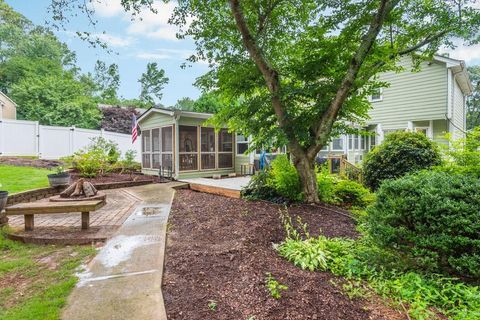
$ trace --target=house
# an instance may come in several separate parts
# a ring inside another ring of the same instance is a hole
[[[0,91],[0,120],[5,119],[16,120],[16,110],[17,106],[15,102],[8,97],[7,95]]]
[[[344,135],[332,139],[328,146],[319,152],[319,157],[344,156],[349,162],[357,164],[361,162],[364,155],[376,145],[382,142],[387,133],[400,130],[408,130],[422,133],[437,142],[448,144],[444,134],[450,133],[454,139],[463,137],[466,129],[466,97],[472,93],[473,89],[464,62],[441,56],[435,56],[432,61],[422,62],[419,71],[412,72],[412,60],[404,57],[399,64],[405,68],[402,72],[388,72],[379,75],[379,79],[391,85],[381,89],[370,98],[372,108],[369,113],[369,118],[361,129],[371,133],[367,135]],[[203,177],[210,177],[216,174],[224,175],[235,172],[240,174],[244,168],[259,158],[258,153],[244,154],[248,147],[248,139],[241,135],[234,135],[225,128],[217,131],[204,123],[212,114],[157,108],[151,108],[141,115],[138,120],[141,131],[142,147],[142,173],[158,175],[160,168],[171,170],[173,178],[180,179]],[[284,153],[285,149],[279,149],[274,153]]]
[[[432,61],[421,62],[419,71],[412,72],[412,59],[407,57],[402,58],[399,65],[405,68],[400,72],[387,72],[379,75],[379,80],[389,83],[389,87],[379,89],[376,94],[370,97],[372,108],[369,112],[369,118],[363,128],[371,132],[371,135],[344,135],[332,139],[329,145],[320,152],[321,157],[336,155],[345,155],[350,163],[360,163],[364,155],[376,145],[382,142],[387,133],[400,130],[408,130],[423,133],[436,142],[447,144],[445,134],[450,133],[454,139],[464,136],[466,129],[466,98],[473,90],[464,61],[436,55]]]
[[[237,156],[236,136],[225,128],[218,130],[204,123],[213,114],[158,108],[149,109],[138,118],[138,124],[141,130],[142,158],[142,172],[146,174],[159,175],[160,169],[165,176],[171,172],[174,179],[185,179],[203,177],[210,177],[214,175],[226,175],[240,171],[241,164],[248,163],[248,159],[243,154],[245,142],[240,141],[240,156]]]

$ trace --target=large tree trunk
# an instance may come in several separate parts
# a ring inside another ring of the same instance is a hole
[[[304,201],[308,203],[318,203],[319,201],[317,184],[315,170],[315,160],[305,156],[294,156],[294,164],[297,170],[300,177],[302,188],[304,195]]]

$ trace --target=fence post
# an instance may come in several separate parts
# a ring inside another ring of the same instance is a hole
[[[75,134],[75,126],[72,126],[70,129],[70,136],[69,155],[73,154],[74,152]]]
[[[3,132],[3,122],[0,118],[0,157],[3,153],[4,151],[4,147],[3,143],[4,144],[3,140],[5,136]]]
[[[35,136],[34,138],[36,151],[35,149],[36,157],[41,158],[40,139],[40,126],[38,121],[36,121],[35,126]]]

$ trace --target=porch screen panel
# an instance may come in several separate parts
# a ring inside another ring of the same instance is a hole
[[[201,127],[201,169],[203,170],[216,169],[215,160],[215,132],[213,128]]]
[[[145,168],[151,168],[151,131],[149,130],[146,130],[141,133],[142,138],[142,166]]]
[[[164,127],[161,129],[162,135],[161,156],[162,166],[164,170],[174,171],[173,170],[173,126],[167,126],[169,127]]]
[[[152,154],[152,168],[157,169],[161,168],[160,167],[160,160],[161,162],[160,153],[161,144],[160,135],[160,129],[152,129],[151,132],[152,148],[151,146]]]
[[[233,168],[233,134],[229,133],[227,129],[220,129],[218,136],[218,168]]]
[[[187,171],[198,170],[198,144],[197,146],[198,138],[198,128],[195,126],[179,126],[179,161],[180,171]]]

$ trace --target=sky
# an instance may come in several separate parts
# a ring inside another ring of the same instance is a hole
[[[145,70],[148,62],[157,62],[160,68],[164,69],[170,81],[163,91],[163,96],[161,103],[167,106],[174,105],[178,99],[183,97],[198,98],[200,92],[193,84],[196,78],[208,71],[208,65],[202,62],[196,63],[182,70],[181,65],[196,50],[192,39],[178,40],[175,36],[177,29],[167,23],[173,8],[173,4],[165,4],[157,1],[155,5],[158,10],[157,15],[147,10],[141,13],[142,20],[137,19],[132,21],[129,14],[124,11],[118,0],[102,0],[93,0],[95,11],[95,18],[99,23],[95,26],[90,26],[85,15],[73,19],[65,26],[66,30],[54,31],[60,40],[66,43],[70,49],[76,52],[78,65],[83,72],[93,72],[96,60],[102,60],[109,64],[114,63],[118,64],[121,80],[119,94],[125,98],[138,98],[140,91],[138,80]],[[6,0],[6,3],[35,23],[43,26],[51,17],[47,10],[50,0]],[[114,53],[110,53],[102,48],[93,48],[87,42],[80,39],[75,35],[75,31],[88,31],[97,35],[99,39],[105,42]]]
[[[193,84],[196,78],[208,71],[208,65],[201,62],[196,63],[182,70],[181,66],[195,50],[195,45],[191,39],[178,40],[175,36],[177,29],[167,23],[173,9],[173,2],[166,4],[161,1],[156,0],[154,5],[158,12],[156,14],[146,10],[141,13],[142,19],[131,19],[131,15],[124,11],[119,0],[92,0],[95,11],[94,19],[99,22],[94,26],[89,25],[89,21],[85,15],[74,18],[65,26],[65,30],[55,32],[62,42],[67,43],[70,49],[77,53],[77,62],[83,72],[92,72],[97,60],[118,64],[121,78],[120,95],[125,98],[138,98],[140,91],[138,80],[145,70],[148,62],[157,62],[159,66],[165,70],[167,76],[170,80],[163,92],[162,104],[169,106],[174,105],[178,99],[184,97],[197,98],[201,93]],[[5,0],[9,5],[35,23],[43,25],[52,18],[47,10],[50,0]],[[480,44],[467,47],[458,42],[458,46],[454,51],[448,50],[450,57],[467,61],[467,65],[480,64]],[[99,39],[108,44],[113,53],[100,48],[93,48],[86,42],[75,36],[75,31],[88,31],[97,35]]]

